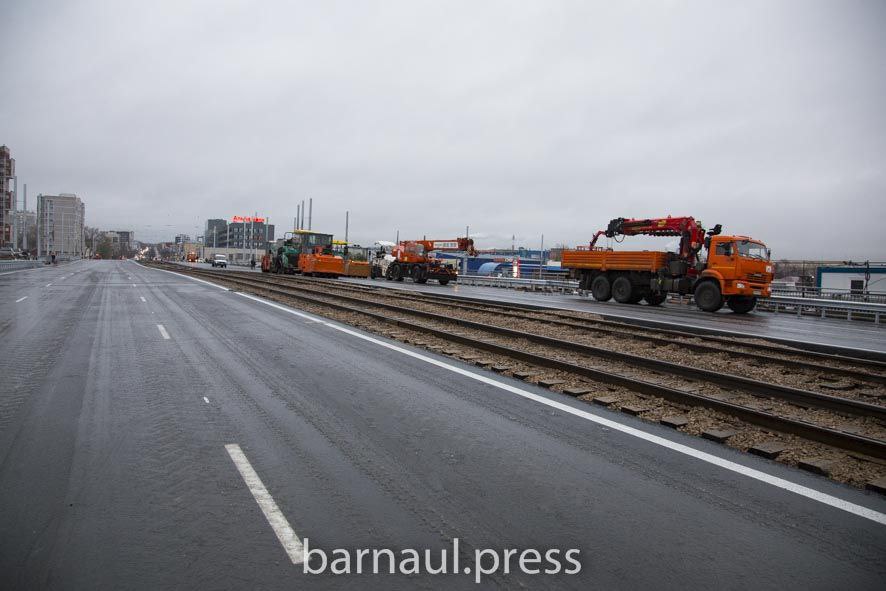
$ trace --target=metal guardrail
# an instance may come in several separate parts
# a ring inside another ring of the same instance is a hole
[[[0,272],[5,271],[23,270],[42,266],[42,261],[36,260],[0,260]]]
[[[848,289],[820,288],[816,287],[799,287],[791,288],[772,286],[772,293],[781,296],[810,299],[867,302],[886,304],[886,293],[878,291],[861,292]]]
[[[794,313],[798,316],[843,317],[849,320],[871,320],[878,325],[882,315],[886,315],[886,304],[867,302],[831,300],[825,299],[816,299],[776,295],[766,299],[760,299],[757,309],[777,313],[781,312]]]
[[[849,320],[868,320],[878,324],[882,316],[886,316],[886,304],[868,302],[774,295],[772,297],[759,300],[757,310],[778,313],[794,313],[799,316],[839,317]],[[553,280],[506,277],[490,277],[470,275],[459,275],[458,283],[465,285],[505,288],[551,293],[579,293],[579,283],[573,280]],[[685,298],[680,299],[685,302]]]
[[[563,292],[578,292],[578,281],[565,279],[559,280],[528,278],[498,277],[494,277],[471,275],[459,275],[457,282],[464,285],[470,285],[505,288],[526,289],[532,291],[543,291],[550,292],[554,291]]]

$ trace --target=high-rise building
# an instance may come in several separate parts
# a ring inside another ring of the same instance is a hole
[[[10,187],[10,181],[12,181],[15,175],[15,161],[11,156],[10,149],[3,144],[0,148],[0,246],[9,245],[12,240],[12,227],[13,221],[12,212],[15,208],[14,201],[14,192]]]
[[[206,223],[206,227],[204,235],[204,244],[213,247],[219,247],[224,246],[227,235],[227,221],[223,219],[209,219]]]
[[[45,256],[53,252],[62,258],[81,257],[85,253],[84,232],[85,205],[75,194],[61,193],[56,196],[39,194],[37,200],[37,226],[38,256]]]
[[[130,230],[118,230],[113,232],[117,235],[117,244],[121,250],[125,253],[133,248],[134,232]]]
[[[175,236],[174,241],[175,244],[180,245],[189,242],[191,242],[191,238],[189,235],[185,234],[180,234]]]
[[[264,250],[266,243],[274,241],[274,225],[261,222],[236,222],[228,224],[227,231],[227,243],[224,245],[229,248],[255,249]]]

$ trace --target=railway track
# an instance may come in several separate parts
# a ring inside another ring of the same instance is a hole
[[[685,363],[711,360],[710,356],[727,354],[731,357],[726,362],[736,367],[736,357],[747,360],[754,367],[775,363],[782,367],[809,372],[827,378],[838,376],[859,382],[880,385],[886,384],[886,363],[872,360],[789,348],[757,341],[750,343],[715,336],[703,337],[685,334],[675,330],[645,329],[636,326],[554,310],[528,310],[519,306],[489,302],[467,302],[454,296],[418,294],[409,291],[341,283],[333,280],[284,276],[260,276],[262,281],[323,285],[323,289],[356,294],[374,294],[389,301],[409,302],[425,306],[435,303],[446,308],[481,313],[495,312],[499,316],[525,322],[539,321],[551,326],[586,332],[590,334],[612,337],[620,340],[647,343],[654,346],[642,352],[644,356],[657,357],[657,348],[674,345],[682,350],[699,352],[709,357],[679,361]],[[825,384],[823,390],[838,390],[833,384]],[[248,277],[255,274],[240,272],[241,276]],[[879,393],[875,392],[872,397],[877,398]],[[755,373],[752,368],[747,373]]]
[[[316,281],[244,273],[216,272],[172,265],[173,270],[229,283],[253,293],[288,299],[351,315],[355,314],[372,320],[539,367],[559,371],[688,407],[705,407],[763,428],[790,434],[855,453],[886,460],[885,422],[886,407],[848,398],[823,394],[696,367],[688,366],[573,342],[553,337],[457,317],[455,310],[467,308],[461,302],[447,302],[447,314],[405,307],[406,300],[395,298],[386,288],[383,294],[367,289],[342,288],[333,281]],[[841,358],[830,361],[870,367],[870,361]],[[864,369],[843,367],[843,375],[856,375]],[[777,410],[767,406],[768,402],[777,401]],[[366,299],[369,294],[390,300]],[[572,326],[574,319],[564,320],[563,326]],[[499,313],[516,314],[511,310],[497,309]],[[799,368],[803,360],[789,360]],[[656,335],[645,335],[646,339],[657,339]]]

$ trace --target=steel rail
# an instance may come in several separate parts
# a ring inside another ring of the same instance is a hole
[[[368,304],[405,313],[416,312],[385,304],[339,295],[321,293],[319,298],[295,292],[316,292],[296,286],[264,281],[265,287],[258,286],[256,281],[236,278],[223,274],[191,270],[193,274],[208,275],[217,280],[230,282],[247,288],[258,294],[273,294],[339,310],[364,315],[379,321],[432,335],[442,339],[533,363],[542,367],[561,370],[605,383],[621,386],[637,392],[658,396],[670,401],[693,406],[702,406],[723,412],[763,427],[781,431],[851,451],[886,459],[886,442],[876,439],[816,425],[805,421],[783,417],[770,413],[731,403],[700,394],[679,390],[651,382],[543,356],[472,337],[457,334],[347,305],[335,303],[321,298],[332,297],[354,304],[364,305]],[[854,403],[848,406],[871,406],[883,412],[883,408],[838,398],[838,401]],[[422,312],[433,320],[449,320],[448,317]],[[799,390],[803,394],[815,394]],[[824,395],[814,397],[833,398]],[[518,333],[524,339],[525,333]]]
[[[252,279],[264,281],[282,280],[291,283],[313,283],[355,293],[374,294],[396,297],[428,304],[429,298],[444,301],[450,306],[470,311],[485,312],[479,308],[493,308],[503,315],[526,321],[542,322],[582,330],[602,333],[612,336],[620,336],[665,345],[676,345],[684,348],[707,353],[729,353],[768,363],[777,363],[784,366],[816,372],[825,371],[868,382],[886,385],[886,363],[811,351],[786,349],[782,347],[753,343],[744,343],[721,337],[700,337],[675,331],[649,329],[603,320],[578,318],[570,315],[546,310],[528,310],[533,313],[550,315],[558,319],[529,318],[515,310],[526,310],[495,302],[478,302],[457,297],[423,294],[419,295],[411,291],[344,284],[331,280],[284,276],[252,277]],[[818,360],[834,363],[846,363],[870,369],[872,373],[850,368],[826,366],[803,360],[775,357],[739,349],[738,347],[758,348],[782,355],[794,355],[811,357]],[[716,342],[718,346],[681,340],[688,338],[700,338]],[[625,332],[624,329],[648,333]],[[240,272],[245,276],[254,274]],[[731,348],[725,350],[723,345]]]

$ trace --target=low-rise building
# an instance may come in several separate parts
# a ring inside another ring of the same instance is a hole
[[[816,274],[816,286],[826,291],[835,291],[858,295],[863,294],[886,294],[886,263],[865,263],[867,264],[822,266],[818,267]]]

